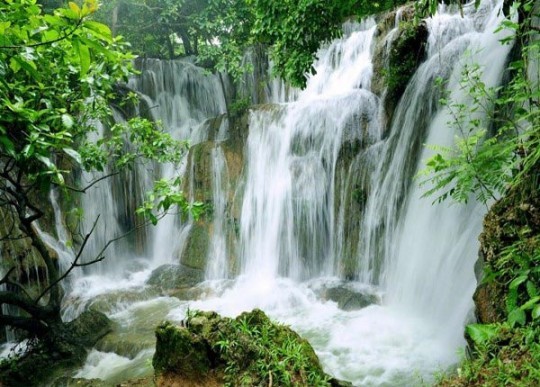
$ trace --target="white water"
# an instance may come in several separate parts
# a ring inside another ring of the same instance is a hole
[[[239,233],[241,273],[235,281],[222,280],[228,276],[223,214],[225,205],[221,200],[228,179],[219,142],[213,152],[214,233],[209,250],[210,260],[206,275],[213,282],[204,284],[199,302],[164,302],[163,298],[132,304],[121,303],[110,316],[124,327],[158,307],[176,322],[184,317],[186,308],[212,310],[231,316],[258,306],[276,320],[289,324],[311,341],[328,373],[362,386],[418,385],[457,361],[457,350],[464,345],[462,331],[472,307],[472,293],[476,284],[473,267],[477,257],[477,238],[485,209],[471,202],[468,207],[431,204],[432,199],[421,199],[422,190],[412,178],[428,153],[420,149],[423,142],[448,146],[454,140],[447,112],[437,110],[437,94],[431,86],[438,75],[448,80],[452,97],[460,103],[468,101],[457,85],[464,62],[485,64],[484,83],[497,85],[509,47],[499,45],[494,31],[501,19],[493,2],[485,1],[477,13],[467,6],[465,18],[443,12],[427,22],[430,32],[428,59],[417,71],[395,113],[392,128],[383,128],[380,100],[371,91],[374,22],[367,22],[320,52],[316,73],[296,101],[252,112],[246,150],[246,174]],[[368,180],[366,207],[358,237],[356,281],[348,283],[364,292],[379,294],[383,303],[354,311],[342,311],[335,302],[322,300],[319,289],[343,283],[343,243],[349,238],[342,225],[347,213],[337,187],[349,186],[337,178],[343,143],[361,143],[361,152],[353,163]],[[154,62],[132,86],[146,93],[151,104],[159,102],[160,108],[151,110],[177,136],[204,141],[207,135],[197,132],[200,121],[224,111],[219,103],[202,114],[191,100],[212,104],[211,97],[193,97],[200,90],[176,86],[178,78],[184,79],[161,62]],[[175,261],[189,227],[170,217],[151,233],[146,244],[153,247],[146,252],[153,264]],[[130,276],[122,281],[95,276],[82,279],[71,295],[86,303],[99,295],[141,288],[150,272],[147,264],[144,271],[130,270]],[[78,376],[112,379],[150,353],[143,352],[131,359],[95,351]],[[105,374],[103,364],[118,364],[119,371]],[[172,176],[173,170],[160,171],[160,176]],[[175,79],[172,90],[163,86]]]

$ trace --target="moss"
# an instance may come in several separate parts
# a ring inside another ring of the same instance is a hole
[[[208,355],[208,347],[206,342],[199,336],[192,333],[188,330],[179,328],[168,322],[164,322],[156,329],[156,351],[152,363],[156,373],[171,372],[181,375],[188,379],[196,379],[209,372],[211,364]]]
[[[394,26],[395,11],[389,13],[378,23],[377,32],[379,36],[378,43],[374,57],[374,76],[372,82],[372,90],[381,97],[386,89],[386,95],[384,101],[384,106],[388,122],[391,122],[394,111],[407,85],[421,62],[425,59],[428,33],[426,22],[414,23],[414,6],[407,6],[402,11],[402,20],[391,44],[390,50],[387,50],[387,35]]]
[[[444,376],[438,381],[437,385],[442,387],[475,386],[493,387],[498,386],[535,386],[540,384],[540,328],[529,327],[516,329],[512,329],[505,325],[498,325],[498,333],[487,342],[479,345],[473,351],[473,357],[462,363],[456,375]]]
[[[483,277],[474,295],[477,319],[482,324],[492,324],[496,329],[496,334],[484,342],[474,342],[468,337],[470,356],[462,362],[456,375],[444,377],[439,383],[440,386],[533,386],[540,385],[540,321],[530,313],[539,303],[536,297],[540,286],[540,275],[536,271],[540,249],[540,193],[539,186],[540,168],[536,166],[491,207],[484,220],[483,231],[480,237],[480,252]],[[511,318],[513,311],[518,311],[519,318]]]
[[[245,386],[254,386],[276,385],[285,386],[313,386],[348,385],[338,381],[325,374],[313,349],[308,342],[288,327],[274,323],[260,310],[256,309],[251,312],[243,313],[235,319],[223,317],[214,312],[196,312],[189,315],[181,327],[176,327],[168,323],[161,324],[155,334],[158,338],[154,360],[154,366],[158,375],[167,374],[175,374],[182,380],[204,377],[209,372],[214,375],[221,375],[224,385]],[[196,375],[199,370],[202,374]]]
[[[194,223],[191,230],[184,250],[181,256],[181,263],[191,269],[205,270],[207,261],[207,256],[210,239],[210,232],[209,228],[211,225],[203,221],[199,221]]]
[[[506,320],[506,305],[508,289],[508,285],[517,275],[524,263],[517,254],[535,256],[540,248],[538,244],[538,237],[540,233],[540,194],[536,184],[530,185],[538,179],[533,176],[523,179],[522,183],[509,191],[503,198],[493,205],[484,220],[483,231],[480,237],[481,246],[480,250],[484,268],[486,275],[477,289],[474,296],[477,309],[477,319],[482,323],[502,322]],[[512,254],[510,260],[508,252],[510,248],[519,249]]]
[[[425,23],[415,24],[412,22],[404,22],[400,24],[398,35],[392,46],[388,60],[388,67],[384,70],[387,87],[387,93],[385,103],[386,112],[393,112],[406,87],[420,64],[425,59],[426,51],[426,44],[428,36],[428,31]]]

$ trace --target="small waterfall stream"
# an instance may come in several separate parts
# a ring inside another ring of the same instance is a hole
[[[310,78],[306,89],[300,92],[288,90],[279,81],[265,89],[266,99],[275,103],[252,110],[249,116],[249,131],[243,153],[244,162],[238,187],[234,187],[226,140],[232,135],[226,121],[212,130],[207,120],[225,113],[226,84],[216,75],[209,76],[189,62],[144,60],[138,63],[142,75],[129,82],[146,103],[139,113],[159,121],[177,139],[190,139],[190,145],[212,143],[210,154],[212,213],[204,281],[196,300],[182,301],[144,285],[153,269],[163,264],[177,263],[197,222],[167,215],[157,226],[140,234],[137,244],[131,240],[114,247],[110,261],[73,280],[65,316],[71,318],[90,304],[101,306],[119,325],[119,335],[131,345],[95,349],[77,377],[103,377],[112,383],[151,373],[147,360],[152,354],[154,326],[162,319],[182,320],[188,308],[212,310],[231,316],[258,306],[273,318],[290,325],[312,343],[328,373],[362,386],[418,385],[458,361],[457,350],[464,345],[463,330],[472,308],[472,293],[476,284],[473,267],[477,257],[477,240],[485,208],[471,201],[466,207],[445,204],[432,205],[432,198],[421,198],[423,190],[414,179],[428,153],[421,144],[450,145],[454,139],[448,112],[438,106],[439,91],[433,86],[437,76],[446,79],[451,98],[465,104],[468,98],[459,88],[460,75],[465,63],[478,63],[485,69],[483,80],[488,86],[499,84],[509,47],[498,42],[504,35],[493,33],[501,21],[500,2],[485,0],[477,11],[467,4],[464,17],[443,9],[427,22],[429,34],[427,58],[410,81],[389,125],[385,122],[384,102],[372,91],[373,65],[377,28],[373,20],[346,24],[344,36],[319,51],[316,75]],[[121,206],[133,208],[154,179],[184,176],[186,191],[195,196],[194,165],[187,159],[178,166],[144,166],[121,178],[104,181],[88,193],[82,204],[89,219],[104,211],[107,229],[99,231],[95,243],[111,238],[111,227],[121,231],[134,225]],[[325,296],[325,288],[340,287],[375,297],[380,302],[355,310],[344,310]],[[231,234],[230,191],[237,192],[239,216]],[[235,250],[230,250],[230,236],[235,235]],[[395,29],[386,38],[389,45],[395,37]]]

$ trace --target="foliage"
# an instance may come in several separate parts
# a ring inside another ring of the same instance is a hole
[[[324,373],[313,350],[307,341],[301,338],[289,328],[272,322],[262,311],[256,309],[242,314],[235,319],[221,317],[213,312],[188,311],[182,327],[176,327],[168,323],[161,324],[156,331],[157,337],[156,353],[152,362],[158,375],[169,372],[185,379],[200,381],[202,377],[213,374],[222,375],[224,384],[230,386],[274,385],[285,386],[330,386],[330,377]],[[179,360],[178,353],[189,354],[186,360]]]
[[[518,386],[529,386],[536,385],[540,379],[540,328],[530,326],[512,330],[508,325],[502,324],[489,325],[489,337],[484,338],[480,341],[475,340],[475,347],[472,358],[468,359],[461,364],[457,371],[457,375],[442,376],[436,385],[442,387],[473,386],[501,386],[505,385]]]
[[[518,23],[505,19],[500,28],[510,29],[514,34],[501,43],[515,42],[514,57],[508,68],[509,81],[503,87],[489,88],[481,81],[481,69],[472,65],[465,69],[460,87],[469,97],[468,103],[457,103],[445,97],[441,102],[451,114],[450,126],[456,130],[455,146],[449,147],[429,147],[436,153],[427,161],[424,184],[431,184],[425,195],[438,194],[438,202],[449,198],[464,203],[472,197],[486,204],[503,195],[492,207],[484,222],[484,232],[481,237],[485,268],[483,282],[494,286],[494,294],[503,293],[501,299],[488,301],[497,304],[506,304],[506,322],[469,325],[466,330],[471,346],[471,357],[463,361],[456,376],[443,378],[438,385],[447,386],[506,385],[536,385],[540,379],[540,318],[540,271],[538,267],[540,260],[540,222],[537,214],[540,155],[540,132],[538,55],[540,44],[537,38],[537,28],[532,25],[534,2],[527,0],[514,3],[518,14]],[[509,13],[506,1],[504,13]]]
[[[143,204],[137,209],[137,213],[143,215],[148,218],[153,225],[157,224],[160,216],[168,213],[172,207],[176,207],[181,214],[190,214],[196,220],[204,213],[208,210],[207,205],[200,202],[194,202],[190,203],[186,198],[180,188],[181,184],[180,178],[175,178],[170,180],[162,179],[155,182],[153,190],[147,193],[147,197]],[[155,212],[157,206],[158,213]]]
[[[341,25],[346,17],[352,16],[363,17],[391,8],[403,3],[405,1],[391,1],[375,2],[348,0],[349,1],[332,2],[321,0],[304,0],[296,2],[264,0],[248,0],[250,5],[254,8],[254,27],[252,33],[257,41],[271,45],[271,57],[273,61],[275,73],[288,81],[294,86],[305,87],[308,74],[313,74],[315,70],[313,65],[317,50],[326,42],[342,35]]]
[[[213,69],[227,72],[236,80],[245,72],[251,70],[242,60],[246,48],[255,44],[270,45],[275,74],[298,86],[305,86],[307,74],[313,73],[313,63],[317,51],[323,43],[341,35],[341,25],[345,18],[352,16],[363,17],[383,11],[404,3],[404,0],[387,0],[376,2],[353,0],[334,2],[319,0],[303,0],[298,2],[261,0],[185,0],[181,1],[165,0],[114,0],[107,3],[99,15],[99,19],[109,24],[115,33],[123,35],[131,42],[135,52],[141,55],[173,58],[185,55],[196,55],[200,64],[211,64]]]
[[[6,284],[10,290],[0,291],[0,305],[14,308],[16,313],[0,315],[0,323],[28,331],[31,335],[44,336],[60,324],[61,282],[76,268],[103,260],[106,247],[90,262],[80,263],[80,257],[94,229],[84,236],[73,261],[67,269],[61,270],[54,254],[38,235],[35,223],[46,215],[47,203],[43,200],[54,186],[67,194],[71,192],[83,193],[97,181],[91,182],[87,187],[80,187],[73,175],[72,170],[103,171],[106,167],[111,175],[144,161],[175,162],[186,147],[162,131],[159,124],[140,119],[110,127],[103,138],[97,133],[102,123],[108,125],[112,117],[111,104],[118,102],[116,85],[134,73],[131,64],[133,58],[122,39],[113,37],[108,27],[91,19],[98,6],[97,0],[85,0],[79,5],[71,1],[66,8],[59,8],[52,14],[44,14],[34,0],[6,0],[0,4],[0,209],[4,226],[0,239],[4,244],[21,241],[31,247],[22,254],[11,257],[0,281],[0,285]],[[28,291],[28,285],[19,283],[18,270],[31,248],[36,251],[45,264],[48,281],[35,295]],[[162,196],[170,202],[185,202],[183,198]]]
[[[447,108],[452,118],[448,124],[457,132],[455,146],[451,147],[428,146],[436,152],[427,162],[427,168],[421,173],[428,178],[423,182],[431,185],[424,196],[438,193],[438,202],[450,197],[459,202],[466,202],[472,194],[480,201],[484,203],[496,198],[507,189],[518,184],[540,160],[540,113],[538,108],[540,101],[537,77],[531,81],[528,72],[540,47],[540,43],[532,36],[536,31],[506,20],[501,28],[512,28],[523,47],[521,57],[509,65],[513,76],[507,85],[494,88],[487,87],[481,79],[481,70],[477,65],[465,67],[460,87],[470,95],[469,103],[458,103],[445,98],[441,99],[441,104]],[[524,6],[532,6],[532,1],[527,1]],[[508,39],[502,43],[510,43]]]

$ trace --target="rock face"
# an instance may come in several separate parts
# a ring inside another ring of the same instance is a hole
[[[346,386],[350,384],[333,379],[324,373],[317,357],[310,344],[289,328],[272,323],[262,311],[256,309],[251,312],[242,314],[235,319],[224,318],[213,312],[197,312],[188,317],[182,326],[176,326],[168,322],[162,323],[156,330],[156,352],[153,359],[153,364],[156,374],[156,385],[161,386],[220,386],[225,384],[239,386],[254,386],[289,385]]]
[[[205,271],[210,251],[209,247],[214,234],[216,210],[213,183],[215,174],[213,160],[216,152],[221,152],[224,163],[224,169],[222,173],[221,191],[225,198],[223,227],[224,231],[228,262],[231,274],[235,273],[238,266],[237,253],[238,228],[242,198],[242,183],[244,168],[244,148],[248,133],[249,112],[245,110],[242,114],[232,118],[220,117],[209,121],[208,140],[195,145],[189,149],[187,175],[184,181],[184,190],[192,200],[205,203],[209,210],[198,220],[193,222],[183,250],[180,254],[180,260],[181,264],[193,269]],[[218,141],[219,128],[224,125],[228,126],[227,138],[222,141]]]
[[[377,43],[374,55],[374,76],[372,82],[372,91],[383,99],[387,123],[391,122],[396,107],[407,85],[421,62],[425,59],[428,34],[427,25],[423,22],[417,24],[413,22],[414,18],[414,7],[411,5],[385,14],[377,26]],[[396,12],[400,12],[398,29],[390,33],[396,24]]]
[[[525,177],[521,186],[516,186],[501,199],[493,205],[484,220],[484,230],[480,237],[481,247],[480,254],[482,263],[486,268],[488,272],[496,270],[503,274],[497,278],[489,279],[480,283],[474,295],[477,319],[482,323],[502,322],[506,320],[506,304],[509,284],[520,270],[520,263],[516,261],[505,259],[504,251],[519,242],[519,254],[534,254],[538,249],[538,235],[540,235],[540,192],[530,182],[538,181],[538,175],[529,178]],[[528,278],[534,282],[534,277]]]

